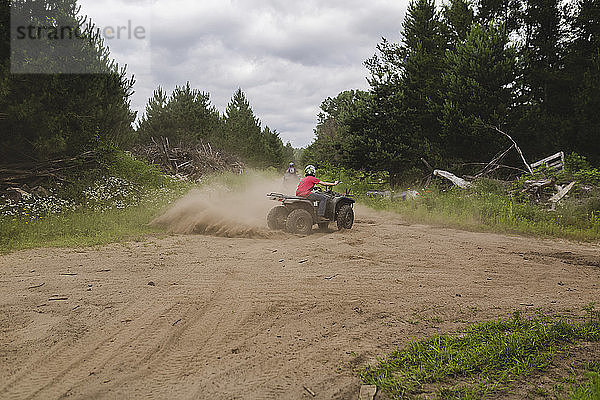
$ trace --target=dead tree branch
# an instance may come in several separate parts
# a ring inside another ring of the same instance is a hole
[[[533,174],[533,171],[531,167],[524,157],[523,153],[519,147],[514,139],[509,135],[501,130],[497,127],[488,125],[489,128],[493,129],[507,137],[513,144],[513,145],[521,157],[522,160],[530,174]]]

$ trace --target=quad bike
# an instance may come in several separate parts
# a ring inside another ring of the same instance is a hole
[[[317,215],[318,201],[314,201],[304,197],[291,196],[279,193],[270,193],[266,195],[271,199],[281,202],[281,204],[272,208],[268,214],[267,219],[267,223],[270,229],[275,230],[285,230],[291,233],[295,233],[307,235],[312,232],[312,226],[317,224],[321,230],[326,230],[330,222],[336,222],[338,229],[350,229],[354,221],[354,214],[353,205],[355,201],[349,193],[342,194],[329,190],[319,192],[327,197],[326,209],[324,218]]]

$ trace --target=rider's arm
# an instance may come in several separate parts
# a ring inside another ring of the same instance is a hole
[[[318,183],[325,186],[334,186],[338,184],[339,182],[340,181],[336,181],[333,183],[322,181]]]

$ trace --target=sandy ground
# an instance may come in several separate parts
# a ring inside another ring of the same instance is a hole
[[[306,387],[320,399],[356,399],[361,382],[351,370],[412,340],[441,332],[459,330],[472,321],[511,315],[516,310],[542,310],[548,313],[581,313],[581,307],[600,298],[600,245],[471,232],[407,224],[400,218],[358,208],[356,226],[351,231],[319,233],[304,237],[282,234],[267,238],[230,238],[205,235],[174,235],[145,241],[85,249],[41,249],[17,252],[0,258],[0,399],[106,398],[289,399],[313,398]]]

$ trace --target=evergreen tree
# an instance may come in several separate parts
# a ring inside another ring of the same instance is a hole
[[[290,162],[294,162],[294,163],[298,162],[299,158],[299,157],[296,156],[296,151],[290,142],[287,142],[284,148],[284,160],[289,163]]]
[[[600,103],[600,0],[578,0],[571,16],[571,28],[573,40],[567,45],[565,57],[565,79],[568,83],[570,103],[568,109],[570,123],[561,143],[563,148],[576,151],[587,156],[593,163],[600,163]]]
[[[559,9],[559,0],[528,0],[523,22],[527,33],[524,47],[522,51],[525,67],[523,71],[525,84],[531,92],[530,98],[542,104],[548,111],[552,111],[552,106],[560,95],[554,91],[558,73],[561,68],[561,48],[560,43],[563,38],[561,31],[561,17]]]
[[[203,139],[214,144],[219,144],[219,134],[222,128],[219,112],[210,103],[209,94],[196,89],[192,89],[188,81],[185,86],[176,86],[169,98],[161,87],[156,90],[146,106],[146,111],[138,125],[138,133],[141,141],[146,141],[151,137],[163,136],[175,140],[180,140],[193,143]]]
[[[164,136],[172,139],[193,142],[200,140],[215,142],[221,127],[219,112],[210,103],[209,94],[192,88],[188,81],[185,86],[176,86],[170,97],[167,97],[162,88],[158,88],[146,106],[146,113],[140,121],[138,131],[142,140],[146,140],[150,137]]]
[[[284,146],[276,130],[271,130],[267,125],[262,132],[264,151],[263,149],[264,158],[263,165],[277,167],[282,167],[288,163]]]
[[[562,26],[563,18],[560,11],[558,0],[527,0],[524,5],[521,31],[524,32],[524,41],[519,50],[518,75],[517,86],[520,90],[516,101],[517,105],[511,118],[515,136],[522,148],[526,149],[528,154],[535,158],[546,156],[560,148],[561,137],[564,135],[563,120],[571,118],[565,114],[569,100],[564,94],[568,89],[562,76],[564,68],[562,43],[564,42],[566,28]]]
[[[446,31],[433,0],[413,0],[409,5],[403,24],[403,39],[401,44],[391,44],[384,40],[378,47],[379,54],[365,62],[371,73],[370,81],[374,102],[373,109],[367,117],[372,123],[373,127],[369,135],[360,137],[359,143],[371,145],[382,162],[380,167],[389,171],[393,179],[408,177],[419,166],[421,157],[439,159],[440,127],[438,120],[441,86],[441,77],[445,69],[446,59],[444,55],[448,45],[445,35]]]
[[[459,43],[463,42],[466,38],[474,21],[474,12],[470,0],[452,0],[447,4],[443,4],[442,15],[444,25],[443,27],[448,39],[448,48],[453,49]]]
[[[130,111],[130,101],[134,79],[127,77],[125,69],[110,60],[108,51],[93,24],[79,14],[79,8],[74,0],[47,0],[43,1],[19,0],[14,1],[0,0],[0,117],[0,159],[6,162],[28,159],[44,159],[57,156],[77,154],[97,147],[102,144],[125,146],[134,139],[131,125],[136,115]],[[10,8],[12,4],[13,17],[18,15],[20,23],[39,27],[41,16],[62,26],[80,27],[86,40],[73,40],[73,50],[62,59],[46,54],[25,54],[16,45],[10,52]],[[94,74],[11,74],[11,55],[15,61],[21,60],[32,65],[45,66],[52,72],[59,62],[83,63],[102,72]]]
[[[504,147],[505,139],[489,129],[485,125],[499,126],[507,122],[510,109],[514,101],[514,95],[511,85],[515,79],[515,49],[508,45],[508,35],[503,27],[490,24],[486,26],[473,25],[464,43],[457,45],[456,50],[448,54],[448,71],[443,78],[446,91],[446,98],[442,112],[442,119],[444,126],[446,149],[448,153],[458,160],[485,160]]]
[[[493,23],[503,25],[509,34],[518,31],[520,27],[520,22],[522,11],[522,0],[477,0],[477,18],[482,25]]]
[[[242,90],[238,88],[226,108],[224,119],[225,121],[225,146],[229,149],[250,161],[255,162],[260,162],[264,157],[261,125],[259,120],[255,115],[245,95]]]
[[[374,159],[370,153],[370,147],[364,144],[371,133],[369,124],[366,119],[369,112],[371,97],[369,93],[358,90],[350,90],[339,93],[336,97],[325,99],[321,105],[321,110],[317,116],[318,122],[315,131],[316,137],[314,141],[306,150],[303,155],[303,163],[309,163],[343,165],[354,168],[372,168]]]

